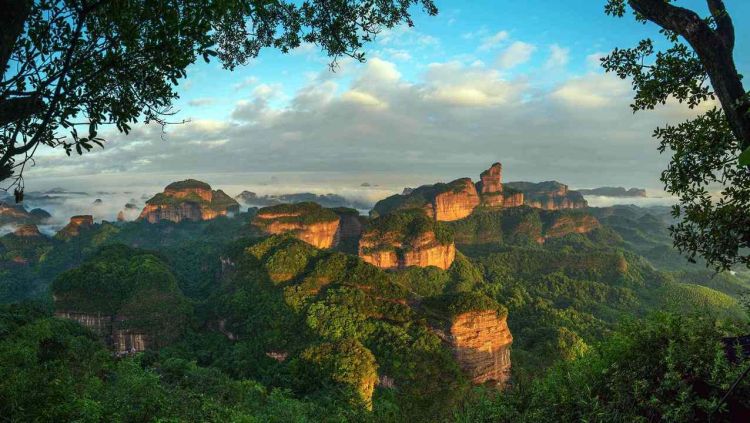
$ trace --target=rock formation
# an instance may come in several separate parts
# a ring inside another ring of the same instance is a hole
[[[42,235],[39,230],[37,226],[33,224],[26,224],[20,226],[14,231],[14,235],[18,237],[25,238],[30,238],[41,237]]]
[[[49,213],[41,209],[34,209],[28,212],[23,205],[12,204],[0,202],[0,225],[4,225],[9,224],[13,225],[32,224],[39,224],[43,223],[51,217]]]
[[[384,269],[394,269],[415,266],[423,267],[434,266],[444,269],[449,268],[455,258],[456,251],[453,240],[439,227],[439,223],[433,221],[417,209],[409,212],[401,212],[384,216],[370,221],[364,231],[359,243],[359,255],[364,261]]]
[[[571,233],[587,233],[601,226],[599,222],[594,216],[587,214],[575,212],[553,212],[544,217],[545,222],[544,229],[544,238],[546,239],[564,236]]]
[[[75,237],[79,235],[81,231],[89,228],[94,225],[93,216],[89,215],[77,215],[71,217],[69,223],[59,231],[58,230],[57,236],[65,239]]]
[[[470,178],[462,178],[446,184],[442,183],[431,185],[425,185],[410,191],[404,189],[404,194],[392,196],[378,202],[371,212],[371,217],[377,217],[401,210],[422,209],[429,217],[439,221],[450,221],[462,219],[471,214],[474,209],[480,204],[480,199],[475,186]]]
[[[316,194],[307,192],[287,194],[267,195],[259,195],[250,191],[244,191],[235,197],[236,200],[248,205],[260,207],[284,204],[306,202],[314,202],[324,207],[329,208],[345,207],[349,208],[362,209],[368,208],[372,205],[360,201],[346,198],[340,195],[331,193],[325,194]]]
[[[583,208],[588,206],[582,195],[576,191],[570,191],[566,185],[554,181],[538,183],[516,182],[504,184],[502,180],[502,165],[496,162],[480,174],[480,180],[475,184],[468,178],[461,178],[447,184],[443,183],[421,186],[415,189],[407,188],[400,194],[391,196],[375,204],[369,215],[374,218],[401,210],[422,209],[427,215],[438,221],[450,221],[461,220],[472,214],[476,207],[481,205],[486,208],[511,208],[526,205],[547,210]]]
[[[76,321],[102,338],[112,349],[117,355],[132,354],[132,353],[145,351],[151,344],[147,334],[117,327],[125,320],[122,316],[97,313],[84,313],[65,311],[55,311],[55,317]]]
[[[522,182],[511,182],[504,185],[522,192],[524,196],[524,204],[545,210],[577,209],[589,206],[582,195],[577,191],[569,190],[567,185],[561,183],[556,181],[549,181],[540,183]]]
[[[441,189],[436,192],[430,204],[427,205],[425,209],[428,215],[438,221],[452,221],[461,219],[466,217],[472,213],[475,207],[479,205],[480,201],[474,184],[470,178],[463,178],[454,181],[448,184],[447,189]]]
[[[165,188],[164,192],[156,195],[148,200],[138,219],[154,223],[166,220],[177,223],[185,220],[196,221],[209,220],[217,217],[239,212],[239,204],[221,190],[212,190],[209,184],[189,178],[188,180],[172,183]]]
[[[504,200],[502,180],[502,165],[496,162],[491,167],[480,174],[480,180],[477,184],[477,189],[481,196],[482,204],[491,207],[503,207],[505,202]]]
[[[450,326],[450,334],[451,346],[459,365],[474,384],[481,384],[492,382],[501,387],[505,385],[509,378],[511,365],[510,356],[510,349],[513,339],[507,324],[507,316],[494,310],[464,312],[454,317]]]
[[[315,203],[309,202],[292,204],[285,204],[267,207],[260,209],[252,221],[253,225],[265,233],[272,234],[290,233],[297,238],[319,248],[325,249],[331,248],[337,244],[339,235],[339,225],[340,219],[338,215],[330,209],[326,209]]]

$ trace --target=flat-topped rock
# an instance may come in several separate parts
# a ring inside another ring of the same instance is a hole
[[[316,203],[307,202],[292,204],[285,204],[267,207],[260,209],[251,223],[263,232],[269,234],[276,234],[289,233],[299,239],[319,248],[325,249],[333,247],[338,244],[340,217],[334,211],[324,208]]]
[[[426,215],[418,210],[387,215],[370,221],[365,228],[359,243],[359,255],[364,261],[384,269],[396,269],[414,266],[422,267],[433,266],[443,269],[448,269],[454,261],[456,252],[454,242],[450,233]]]
[[[192,179],[176,182],[168,185],[162,193],[157,194],[147,201],[138,219],[147,221],[151,223],[157,223],[164,220],[178,223],[184,220],[193,221],[211,220],[217,217],[239,212],[239,204],[233,199],[221,190],[212,190],[209,184]]]

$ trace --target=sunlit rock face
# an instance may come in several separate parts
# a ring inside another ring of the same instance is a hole
[[[540,183],[520,182],[513,182],[505,184],[505,186],[523,192],[524,198],[524,204],[545,210],[577,209],[588,207],[588,205],[582,194],[577,191],[569,190],[567,185],[561,183],[556,181],[549,181]]]
[[[412,190],[404,190],[403,194],[392,196],[378,202],[374,207],[370,214],[373,218],[386,215],[393,212],[416,209],[421,209],[429,217],[438,221],[452,221],[461,219],[471,214],[480,203],[480,199],[475,185],[470,178],[462,178],[448,183],[440,183],[432,185],[425,185]]]
[[[592,215],[574,212],[578,214],[552,214],[547,217],[547,222],[545,226],[544,235],[545,239],[550,238],[561,237],[571,233],[587,233],[601,226],[600,222]]]
[[[93,216],[89,215],[77,215],[71,217],[69,223],[58,232],[57,235],[60,238],[70,238],[75,237],[79,235],[81,231],[92,227],[94,223]]]
[[[438,221],[455,221],[469,216],[480,203],[479,197],[474,184],[469,178],[462,178],[448,184],[449,188],[440,192],[436,193],[431,203],[427,207],[428,216],[434,217]]]
[[[26,238],[30,238],[41,237],[42,235],[39,230],[37,226],[32,224],[20,225],[14,232],[17,237]]]
[[[523,192],[507,189],[503,193],[503,207],[507,208],[518,207],[524,205],[524,196]]]
[[[447,235],[440,231],[439,223],[434,221],[418,210],[414,210],[410,212],[401,212],[384,216],[368,222],[360,240],[358,254],[364,261],[384,269],[398,269],[413,266],[423,267],[434,266],[443,269],[448,269],[454,261],[456,252],[452,236]]]
[[[147,221],[151,223],[156,223],[165,220],[177,223],[185,220],[192,221],[210,220],[222,216],[239,212],[239,204],[221,190],[212,190],[210,185],[200,181],[190,179],[182,181],[175,182],[167,186],[163,192],[156,195],[148,200],[138,219]]]
[[[434,232],[427,232],[420,235],[415,239],[410,242],[410,248],[403,252],[403,259],[401,267],[405,267],[416,266],[421,267],[434,266],[443,269],[448,269],[454,261],[456,252],[454,243],[442,244],[436,240]]]
[[[507,324],[507,317],[494,310],[487,310],[483,311],[473,311],[461,314],[453,318],[450,328],[451,347],[460,366],[474,384],[494,383],[499,387],[503,387],[509,379],[511,366],[510,349],[513,339]]]
[[[285,204],[262,208],[252,220],[252,224],[263,232],[269,234],[278,234],[287,233],[318,248],[325,249],[332,248],[337,244],[339,237],[339,227],[340,217],[330,209],[326,209],[315,203],[307,203]]]
[[[39,224],[43,223],[51,217],[49,213],[41,209],[34,209],[28,212],[23,205],[17,204],[10,204],[0,201],[0,225],[4,225],[9,224],[13,225],[32,224]]]
[[[480,180],[477,184],[477,190],[481,197],[482,204],[489,207],[504,207],[504,200],[502,180],[502,165],[496,162],[491,167],[480,174]]]

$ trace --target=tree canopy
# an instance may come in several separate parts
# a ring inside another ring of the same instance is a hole
[[[682,220],[671,228],[675,245],[693,261],[698,254],[718,269],[727,269],[738,262],[750,266],[750,256],[747,252],[750,245],[750,96],[744,87],[734,62],[735,37],[733,20],[722,0],[706,0],[710,16],[704,18],[694,11],[677,5],[675,1],[653,0],[609,0],[604,10],[611,15],[623,17],[628,9],[632,10],[637,21],[656,23],[671,46],[663,51],[657,51],[652,39],[644,39],[634,48],[616,49],[601,61],[605,69],[631,81],[636,94],[632,107],[634,111],[652,109],[672,98],[693,108],[709,100],[718,99],[722,108],[714,108],[692,120],[656,129],[654,135],[660,142],[659,151],[672,153],[671,161],[661,178],[666,190],[679,198],[679,204],[674,207],[673,216]]]
[[[62,147],[68,153],[81,153],[105,142],[98,132],[102,125],[112,125],[126,134],[137,121],[168,124],[180,79],[186,77],[186,68],[200,58],[206,61],[216,58],[229,70],[257,56],[263,48],[277,49],[285,53],[305,43],[316,44],[334,62],[343,55],[364,61],[363,45],[383,29],[402,24],[412,25],[410,7],[420,5],[431,16],[438,12],[431,0],[312,0],[303,2],[254,0],[0,0],[0,65],[3,69],[0,84],[0,182],[9,181],[22,193],[24,168],[33,162],[33,156],[39,146]]]

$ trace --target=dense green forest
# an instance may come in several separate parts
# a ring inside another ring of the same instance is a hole
[[[750,291],[748,272],[712,274],[701,264],[689,264],[670,247],[665,210],[628,207],[549,212],[523,207],[502,211],[480,210],[456,222],[429,222],[430,230],[456,242],[458,251],[450,269],[413,267],[385,272],[344,251],[317,249],[289,235],[262,236],[250,223],[256,210],[202,222],[106,222],[81,229],[79,236],[62,238],[7,236],[0,238],[0,343],[0,414],[12,421],[705,421],[710,413],[715,422],[747,414],[750,409],[750,382],[744,381],[716,412],[719,400],[746,364],[729,363],[720,339],[749,333],[746,293]],[[505,319],[513,336],[511,380],[504,390],[471,384],[442,336],[457,315],[475,310],[490,310]],[[112,354],[104,338],[74,322],[52,316],[61,310],[126,317],[111,323],[112,329],[147,332],[151,347],[139,354]],[[581,222],[584,215],[597,217],[601,225],[585,233],[549,234],[561,222]],[[379,220],[383,231],[403,229],[404,221]]]

